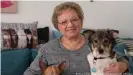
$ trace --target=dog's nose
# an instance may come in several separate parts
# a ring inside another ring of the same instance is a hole
[[[98,52],[101,54],[104,52],[103,49],[99,49]]]

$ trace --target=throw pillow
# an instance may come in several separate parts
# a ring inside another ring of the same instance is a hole
[[[46,27],[42,28],[38,28],[37,30],[38,40],[38,44],[44,44],[49,41],[49,27]]]
[[[1,28],[3,43],[2,42],[3,46],[3,50],[6,49],[11,49],[16,48],[20,49],[27,48],[36,48],[37,44],[37,26],[38,22],[28,23],[8,23],[2,22],[1,24]]]
[[[125,54],[128,56],[133,56],[133,38],[117,38],[116,41],[117,43],[124,44],[127,48],[125,50]]]

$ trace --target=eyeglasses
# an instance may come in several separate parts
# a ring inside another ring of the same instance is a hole
[[[70,23],[69,22],[71,23],[74,24],[78,23],[80,19],[78,18],[72,18],[74,19],[70,19],[70,22],[69,20],[65,20],[61,22],[58,22],[58,24],[66,26]]]

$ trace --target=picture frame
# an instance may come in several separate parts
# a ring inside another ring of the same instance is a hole
[[[16,1],[12,1],[6,0],[2,0],[1,3],[1,13],[17,13],[17,8],[18,4],[17,6],[18,2]]]

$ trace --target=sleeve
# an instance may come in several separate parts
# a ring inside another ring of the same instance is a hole
[[[42,74],[39,64],[39,60],[41,59],[46,65],[47,63],[47,62],[45,54],[45,50],[46,48],[44,46],[42,47],[38,50],[38,53],[36,57],[32,63],[31,62],[30,67],[28,67],[24,73],[24,75],[41,75]]]
[[[117,61],[120,62],[126,63],[128,66],[128,58],[125,56],[121,56],[117,54],[116,55]]]
[[[127,68],[128,68],[129,63],[128,62],[128,58],[125,56],[121,56],[117,54],[116,53],[116,57],[118,62],[122,62],[127,64]],[[128,70],[128,69],[125,71],[126,73]]]

